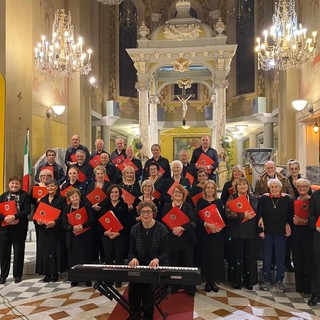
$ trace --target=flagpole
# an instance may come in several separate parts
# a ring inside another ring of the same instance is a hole
[[[24,153],[23,172],[23,179],[22,190],[26,192],[30,191],[29,190],[30,184],[30,180],[32,173],[31,169],[30,152],[29,145],[30,147],[29,141],[30,133],[30,129],[27,129],[25,144],[24,149]]]

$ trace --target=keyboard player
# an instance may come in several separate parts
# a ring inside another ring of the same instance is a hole
[[[168,264],[168,239],[167,230],[162,224],[155,220],[155,217],[157,213],[157,208],[155,204],[151,202],[144,201],[139,203],[137,209],[139,216],[140,214],[141,221],[133,226],[130,233],[129,264],[130,267],[135,267],[141,265],[149,266],[151,268],[156,268],[160,265]],[[143,305],[144,311],[144,317],[148,320],[152,320],[154,311],[154,302],[152,299],[155,288],[154,284],[146,283],[129,283],[129,301],[133,307],[137,310]]]

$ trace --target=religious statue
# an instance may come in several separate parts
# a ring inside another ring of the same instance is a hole
[[[182,118],[185,119],[187,110],[188,108],[187,102],[192,96],[193,95],[189,95],[188,98],[184,99],[183,96],[181,99],[178,95],[177,97],[178,99],[182,104],[183,115]]]

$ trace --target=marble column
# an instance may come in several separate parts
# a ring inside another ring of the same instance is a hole
[[[211,138],[211,146],[216,149],[218,153],[221,151],[221,147],[219,141],[220,138],[225,136],[226,130],[226,90],[228,86],[228,80],[214,80],[214,87],[213,92],[215,93],[215,97],[213,100],[213,122]]]
[[[159,99],[157,95],[150,95],[149,98],[149,103],[150,111],[149,115],[150,135],[150,146],[151,146],[156,143],[159,143],[158,129],[157,112],[157,104],[159,103]]]
[[[148,111],[149,100],[148,96],[149,86],[147,81],[140,81],[136,83],[136,89],[138,90],[139,100],[139,118],[140,138],[143,145],[142,152],[145,155],[149,157],[151,153],[150,148],[150,139],[149,116],[149,109]]]
[[[104,125],[106,126],[101,126],[101,137],[104,142],[104,149],[110,152],[113,150],[110,150],[110,126],[108,126]]]
[[[275,117],[273,117],[272,113],[256,113],[258,114],[254,114],[254,115],[258,120],[264,124],[263,137],[263,147],[266,148],[272,148],[273,146],[273,123],[277,121]]]

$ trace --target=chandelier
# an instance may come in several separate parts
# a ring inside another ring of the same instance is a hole
[[[83,52],[83,40],[80,36],[76,43],[74,39],[74,27],[71,23],[71,13],[65,13],[64,9],[56,10],[54,21],[52,27],[52,40],[50,44],[44,35],[41,37],[41,41],[35,49],[35,63],[36,69],[53,75],[59,77],[75,77],[81,74],[87,75],[91,70],[91,62],[90,62],[92,50],[88,48],[87,53]]]
[[[295,11],[295,0],[280,0],[275,6],[275,12],[272,19],[273,24],[268,33],[267,29],[263,31],[264,40],[262,41],[258,36],[255,50],[258,56],[258,68],[266,71],[275,68],[281,70],[285,70],[291,68],[298,68],[308,61],[312,60],[314,58],[316,51],[316,41],[317,31],[312,31],[312,38],[307,38],[307,29],[297,22],[297,15]]]
[[[105,4],[110,5],[118,5],[124,0],[98,0],[98,2],[100,2],[105,5]]]

